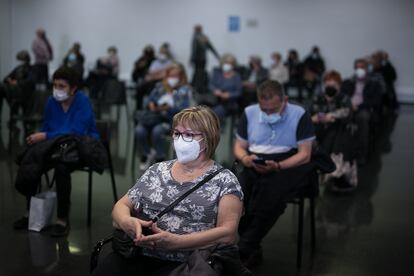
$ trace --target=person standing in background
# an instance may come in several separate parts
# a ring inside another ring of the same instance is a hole
[[[220,61],[220,56],[210,42],[207,36],[203,34],[202,26],[197,24],[194,28],[194,32],[191,49],[192,49],[191,55],[190,62],[194,69],[194,72],[191,84],[198,93],[204,92],[207,88],[208,83],[207,78],[207,74],[205,69],[207,62],[207,50],[210,50],[215,56]]]
[[[35,74],[35,79],[36,83],[41,83],[48,84],[49,75],[48,68],[48,64],[53,58],[53,50],[46,36],[46,33],[44,29],[38,29],[36,32],[36,37],[32,43],[32,50],[34,54],[35,58],[34,70]]]

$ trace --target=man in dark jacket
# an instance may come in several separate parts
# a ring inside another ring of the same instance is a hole
[[[375,120],[379,112],[382,94],[382,89],[379,83],[371,79],[368,75],[368,62],[364,59],[357,59],[354,63],[355,72],[353,77],[344,81],[342,88],[344,94],[345,94],[351,99],[355,120],[358,126],[359,154],[358,161],[360,165],[364,164],[367,156],[369,139],[370,124],[371,120]]]
[[[386,95],[385,104],[387,104],[389,108],[395,111],[398,110],[399,106],[396,93],[394,84],[397,79],[397,73],[393,65],[389,60],[388,53],[384,51],[380,51],[377,53],[380,59],[380,63],[379,72],[382,75],[386,85]]]
[[[194,33],[192,41],[192,50],[191,55],[190,62],[194,69],[194,72],[192,80],[192,85],[197,92],[203,92],[203,90],[207,89],[207,85],[208,83],[207,78],[207,74],[205,69],[207,62],[207,50],[210,50],[215,56],[218,60],[220,59],[219,55],[213,46],[210,42],[207,36],[203,34],[202,27],[201,25],[196,25],[194,28]]]
[[[3,99],[6,99],[11,109],[11,114],[14,114],[18,112],[19,108],[23,108],[23,112],[27,112],[28,106],[30,104],[31,94],[34,89],[34,79],[33,68],[30,64],[30,54],[25,50],[18,52],[16,58],[20,64],[11,71],[4,79],[2,84],[0,84],[0,112],[1,114]]]
[[[325,71],[325,64],[324,60],[321,55],[318,47],[314,45],[311,52],[304,61],[304,81],[305,87],[309,92],[311,98],[317,85],[321,83],[322,76]]]

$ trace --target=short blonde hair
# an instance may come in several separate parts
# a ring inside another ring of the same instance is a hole
[[[224,54],[221,58],[220,62],[222,63],[220,64],[228,63],[232,64],[234,68],[236,65],[237,67],[237,60],[234,55],[230,54],[231,53],[228,53]]]
[[[178,125],[182,125],[190,128],[194,131],[198,131],[202,133],[205,140],[206,149],[205,153],[207,158],[212,158],[214,154],[218,144],[220,140],[220,123],[218,118],[214,111],[208,107],[203,105],[198,105],[200,106],[191,107],[184,109],[180,112],[176,114],[173,118],[172,128],[175,129]]]

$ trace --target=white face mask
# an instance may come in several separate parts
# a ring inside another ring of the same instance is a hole
[[[68,99],[69,97],[68,93],[64,90],[54,89],[53,92],[53,96],[56,101],[61,102],[62,102]]]
[[[158,57],[158,58],[162,61],[168,60],[166,59],[168,58],[166,54],[160,53]]]
[[[224,63],[222,66],[222,70],[225,72],[230,72],[233,68],[233,66],[232,65],[228,63]]]
[[[201,151],[199,141],[198,141],[194,139],[190,142],[187,142],[183,140],[182,136],[181,136],[176,140],[174,140],[174,146],[178,161],[184,164],[195,160],[198,158]]]
[[[179,78],[171,77],[169,78],[167,78],[167,82],[170,87],[175,88],[179,82]]]
[[[364,79],[366,75],[366,70],[361,68],[357,68],[355,71],[355,74],[358,79]]]

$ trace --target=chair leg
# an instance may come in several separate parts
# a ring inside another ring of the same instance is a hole
[[[91,213],[92,195],[92,175],[93,171],[91,170],[89,170],[89,174],[88,189],[88,194],[87,211],[87,226],[90,227],[91,223]]]
[[[315,219],[315,199],[314,197],[310,197],[310,220],[311,226],[311,242],[312,252],[315,248],[316,244],[316,236]]]
[[[136,157],[136,145],[137,147],[136,142],[135,131],[134,129],[133,135],[133,139],[132,143],[133,143],[132,153],[131,168],[132,174],[134,174]]]
[[[305,198],[301,197],[299,203],[298,229],[297,242],[297,268],[300,268],[302,263],[302,253],[303,233],[303,226],[304,206],[304,199]]]
[[[114,202],[115,204],[118,200],[118,198],[117,194],[115,178],[114,173],[112,159],[110,152],[109,147],[107,144],[106,147],[108,155],[108,160],[110,173],[111,179],[112,188],[113,192]]]

